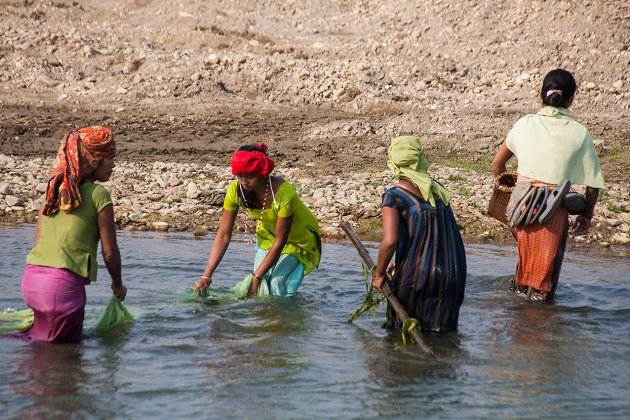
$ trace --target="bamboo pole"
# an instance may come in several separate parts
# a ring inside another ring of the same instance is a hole
[[[374,262],[371,257],[368,250],[362,243],[348,222],[343,222],[342,227],[344,231],[358,251],[363,260],[370,269],[375,266]],[[391,291],[387,282],[383,283],[384,294],[390,306],[394,310],[401,323],[410,318],[396,297]],[[410,332],[419,347],[428,355],[433,358],[437,358],[429,346],[425,343],[420,334],[416,329],[412,329]]]

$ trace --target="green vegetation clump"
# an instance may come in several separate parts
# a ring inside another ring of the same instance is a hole
[[[464,197],[468,197],[471,196],[472,193],[471,192],[468,188],[464,187],[460,187],[458,191],[460,196]]]

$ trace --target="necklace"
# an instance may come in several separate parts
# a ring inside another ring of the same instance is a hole
[[[246,216],[245,229],[245,243],[251,244],[256,241],[258,232],[261,224],[262,224],[262,220],[266,205],[266,201],[268,193],[269,188],[271,184],[271,180],[269,178],[265,188],[265,193],[263,198],[261,212],[260,216],[257,220],[252,218],[256,224],[255,232],[253,238],[250,240],[248,240],[248,232],[253,229],[249,223],[250,218]]]

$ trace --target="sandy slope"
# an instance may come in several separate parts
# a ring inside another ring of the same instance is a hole
[[[328,172],[332,160],[337,170],[375,169],[384,166],[384,147],[394,135],[419,134],[430,150],[465,151],[459,158],[486,163],[513,123],[524,113],[534,112],[540,107],[536,92],[546,71],[560,66],[574,71],[581,89],[571,113],[602,142],[602,159],[609,178],[627,182],[622,170],[630,157],[627,117],[630,113],[630,51],[630,7],[626,1],[463,1],[459,0],[412,2],[388,1],[150,1],[4,1],[0,13],[0,90],[0,152],[19,155],[49,155],[55,152],[65,129],[79,125],[102,124],[113,127],[120,141],[121,157],[128,159],[154,159],[224,163],[232,150],[241,143],[266,141],[281,164],[305,166]]]

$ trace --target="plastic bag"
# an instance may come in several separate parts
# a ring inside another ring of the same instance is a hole
[[[86,334],[90,336],[98,335],[102,335],[126,323],[135,321],[133,317],[122,303],[113,295],[110,300],[108,305],[97,321],[95,325],[87,329]]]

